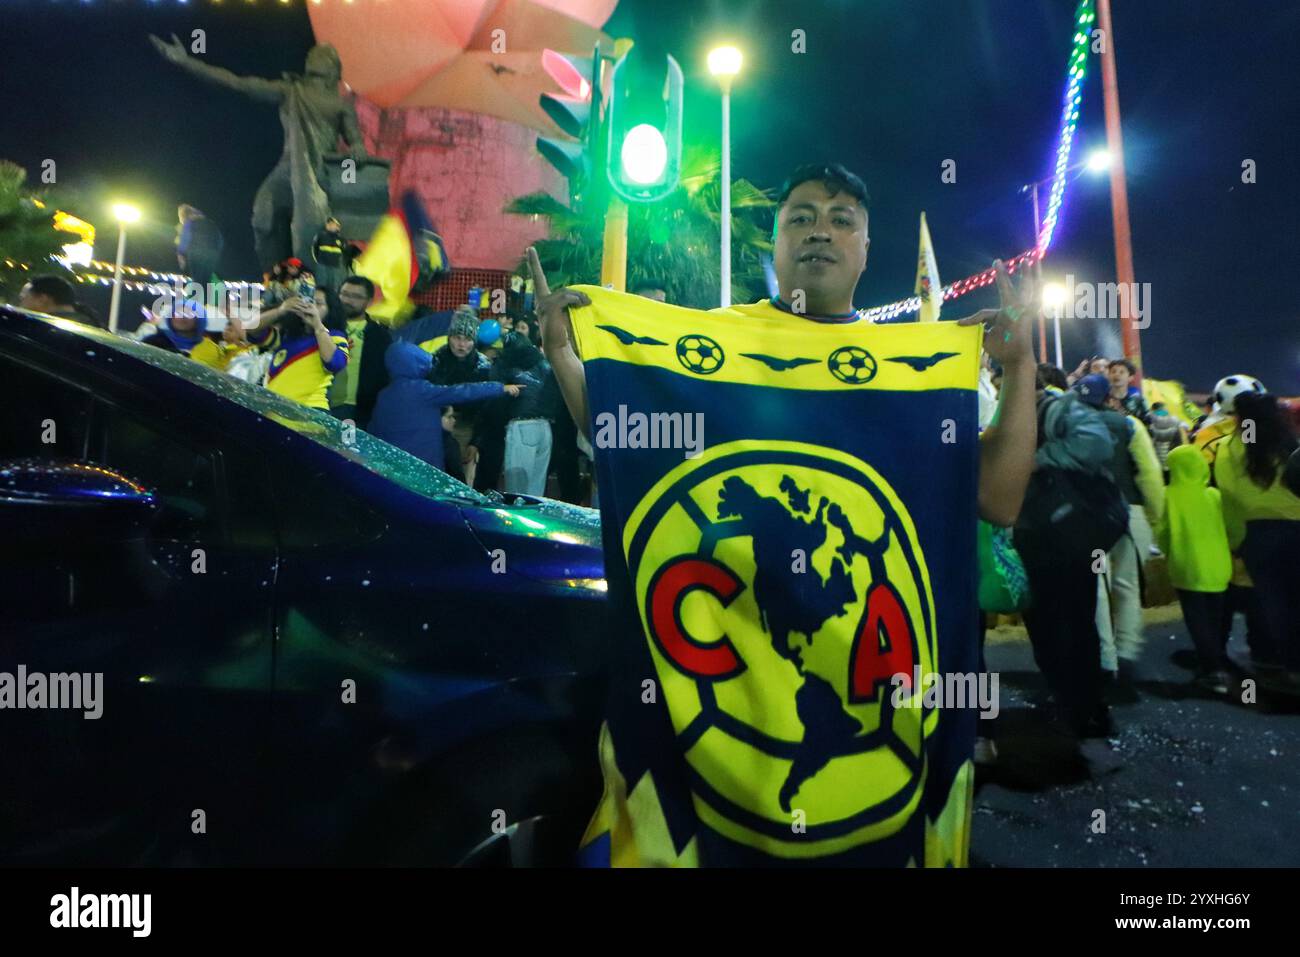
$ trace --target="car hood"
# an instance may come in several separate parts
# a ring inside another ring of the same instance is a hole
[[[599,514],[596,510],[550,500],[516,495],[503,502],[461,506],[462,513],[473,532],[489,553],[500,548],[506,569],[540,581],[567,586],[604,590],[604,567]]]

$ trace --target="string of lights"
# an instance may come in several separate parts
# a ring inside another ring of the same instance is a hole
[[[1089,25],[1095,21],[1095,0],[1079,0],[1074,19],[1076,30],[1068,63],[1068,78],[1060,126],[1052,186],[1046,212],[1034,247],[1007,261],[1008,272],[1014,274],[1019,267],[1042,259],[1050,246],[1064,200],[1069,161],[1079,115],[1083,84],[1086,74],[1089,33]],[[859,314],[869,322],[887,322],[920,309],[921,300],[918,295],[891,304],[860,310]],[[943,287],[943,302],[953,299],[996,282],[996,270],[991,268]]]

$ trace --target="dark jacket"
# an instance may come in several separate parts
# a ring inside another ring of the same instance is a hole
[[[503,400],[502,417],[506,423],[513,419],[554,418],[553,397],[554,389],[548,389],[548,384],[555,379],[553,371],[539,349],[524,336],[510,334],[499,357],[493,365],[492,378],[505,383],[526,386],[517,398]]]
[[[393,342],[391,331],[386,325],[367,319],[360,363],[357,371],[358,377],[356,420],[364,428],[371,416],[379,393],[389,382],[389,374],[386,367],[387,350]]]
[[[181,225],[177,245],[177,253],[185,258],[204,259],[214,259],[220,256],[224,246],[223,234],[217,224],[204,215],[190,220]]]
[[[452,385],[470,382],[483,382],[491,379],[492,363],[476,349],[464,358],[458,358],[452,353],[449,345],[444,344],[433,354],[431,367],[428,378],[435,385]]]
[[[1114,439],[1115,445],[1109,465],[1109,469],[1126,502],[1131,505],[1142,505],[1144,500],[1136,481],[1136,471],[1129,449],[1130,440],[1133,436],[1133,426],[1124,414],[1108,409],[1102,409],[1098,411]]]
[[[312,251],[314,260],[319,265],[334,269],[343,269],[347,264],[347,240],[339,233],[333,233],[328,230],[323,230],[315,236]]]
[[[445,465],[441,413],[443,406],[475,402],[503,395],[503,385],[498,382],[470,382],[453,385],[437,385],[427,380],[433,358],[417,345],[400,340],[389,345],[384,358],[390,381],[378,394],[368,428],[370,433],[441,469]]]

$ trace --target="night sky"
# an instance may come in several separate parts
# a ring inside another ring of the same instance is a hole
[[[718,95],[703,63],[708,48],[721,39],[737,41],[748,59],[733,96],[733,173],[772,189],[801,161],[837,159],[864,176],[872,194],[870,259],[856,299],[864,307],[908,296],[914,277],[919,212],[926,210],[943,279],[951,282],[1032,244],[1032,213],[1018,187],[1051,172],[1072,29],[1073,0],[931,0],[927,3],[836,0],[624,0],[606,31],[665,46],[686,70],[688,128],[718,122]],[[1137,280],[1151,283],[1152,326],[1141,334],[1146,372],[1205,390],[1226,373],[1255,373],[1275,392],[1300,394],[1300,309],[1294,295],[1300,233],[1300,97],[1294,41],[1300,30],[1300,4],[1267,0],[1113,0]],[[312,36],[304,4],[156,0],[2,0],[0,156],[23,164],[35,178],[45,157],[57,160],[60,184],[76,190],[87,218],[114,194],[142,200],[148,221],[134,232],[129,262],[173,270],[174,207],[183,200],[204,209],[226,229],[226,270],[255,273],[249,217],[252,194],[280,154],[281,134],[275,111],[193,81],[161,62],[146,37],[207,29],[209,63],[269,77],[300,69]],[[1114,257],[1107,181],[1085,174],[1072,184],[1044,273],[1050,278],[1113,282]],[[1068,368],[1089,352],[1119,353],[1117,323],[1067,319],[1065,355]],[[1104,143],[1099,60],[1091,57],[1074,160]],[[945,305],[946,319],[992,303],[986,292]],[[97,256],[112,257],[111,225],[103,215]],[[806,30],[807,53],[791,53],[791,30]],[[944,159],[957,161],[955,184],[939,179]],[[1257,165],[1257,183],[1242,184],[1242,161]]]

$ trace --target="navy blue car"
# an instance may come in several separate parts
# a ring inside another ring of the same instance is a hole
[[[0,692],[4,774],[0,776],[0,864],[545,864],[568,862],[600,794],[596,752],[607,607],[597,513],[545,500],[482,495],[361,431],[184,358],[71,322],[0,307]],[[97,702],[68,707],[77,675]]]

